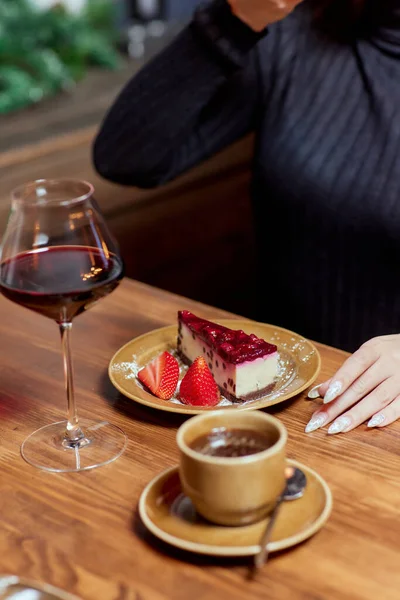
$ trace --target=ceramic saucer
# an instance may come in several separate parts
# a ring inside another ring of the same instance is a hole
[[[198,516],[190,500],[182,492],[178,467],[177,466],[160,474],[151,481],[142,493],[139,504],[140,517],[145,525],[155,536],[168,543],[181,549],[202,554],[218,556],[247,556],[256,554],[259,550],[258,543],[266,525],[266,520],[245,527],[225,527],[212,524]],[[270,547],[271,552],[287,549],[305,540],[313,535],[322,527],[329,517],[332,507],[332,495],[326,482],[313,470],[295,461],[288,460],[288,464],[301,468],[307,476],[307,484],[304,496],[300,499],[283,504],[273,531]]]

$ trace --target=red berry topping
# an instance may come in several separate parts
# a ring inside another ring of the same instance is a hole
[[[189,368],[181,383],[180,390],[180,398],[182,402],[189,405],[211,407],[216,406],[220,400],[220,395],[218,387],[204,358],[199,356]]]
[[[169,352],[164,352],[153,360],[145,367],[139,371],[138,378],[145,387],[156,396],[162,399],[167,400],[173,396],[176,390],[179,378],[179,366],[177,361]]]
[[[277,349],[276,345],[271,344],[253,334],[248,335],[243,330],[233,330],[198,317],[189,311],[185,311],[178,312],[178,320],[183,323],[193,332],[215,350],[227,363],[238,364],[275,353]]]

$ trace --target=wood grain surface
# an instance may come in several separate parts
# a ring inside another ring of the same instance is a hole
[[[400,422],[381,430],[368,431],[365,425],[346,435],[328,437],[325,430],[306,436],[303,430],[316,405],[302,396],[272,410],[287,426],[289,433],[288,455],[317,470],[331,486],[334,499],[333,515],[321,532],[301,546],[273,557],[255,581],[247,581],[247,560],[200,557],[176,550],[158,541],[147,532],[137,516],[137,504],[143,488],[159,472],[176,464],[178,455],[175,440],[176,429],[183,421],[182,417],[148,409],[120,396],[107,379],[107,365],[114,352],[131,338],[161,326],[175,322],[177,309],[187,308],[207,317],[228,317],[226,313],[126,279],[116,292],[75,322],[73,340],[77,396],[81,415],[110,420],[124,429],[130,439],[126,453],[115,463],[89,473],[55,475],[39,471],[24,462],[20,455],[20,444],[30,432],[44,424],[64,418],[65,403],[57,326],[51,322],[0,298],[0,444],[0,573],[12,573],[50,583],[88,600],[242,600],[246,599],[299,600],[398,600],[400,587],[398,556],[400,537],[399,506],[400,484]],[[323,365],[320,380],[330,377],[345,358],[345,353],[319,345]]]

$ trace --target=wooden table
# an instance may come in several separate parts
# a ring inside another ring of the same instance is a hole
[[[275,556],[255,581],[246,581],[246,559],[223,560],[187,554],[159,542],[145,530],[137,515],[137,505],[141,490],[154,475],[178,462],[174,433],[182,421],[181,417],[147,409],[121,397],[108,382],[107,367],[112,354],[128,340],[151,329],[175,322],[178,308],[189,308],[207,317],[224,317],[227,313],[130,281],[126,280],[113,295],[75,322],[74,345],[77,396],[82,416],[96,415],[100,419],[107,419],[123,428],[129,437],[128,450],[119,460],[108,466],[87,473],[54,475],[37,470],[25,463],[20,455],[20,443],[32,431],[44,424],[64,417],[65,404],[57,329],[54,324],[1,298],[0,429],[0,572],[19,574],[57,585],[87,600],[242,600],[246,599],[297,600],[398,600],[400,596],[399,548],[400,544],[399,506],[400,490],[400,422],[382,430],[367,431],[365,425],[346,435],[329,437],[324,430],[305,436],[304,427],[316,405],[303,396],[273,409],[289,430],[289,455],[320,471],[331,487],[334,498],[334,510],[329,522],[314,538],[291,551]],[[331,376],[345,357],[343,352],[320,346],[323,367],[320,380]]]

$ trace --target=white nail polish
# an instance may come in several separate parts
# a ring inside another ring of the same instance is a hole
[[[328,434],[332,435],[344,432],[346,430],[351,426],[352,422],[350,418],[348,417],[339,417],[339,418],[335,420],[328,430]]]
[[[325,424],[327,420],[327,416],[323,414],[319,414],[312,417],[305,429],[305,433],[310,433],[320,428]]]
[[[320,394],[319,390],[321,386],[321,384],[318,384],[318,385],[312,388],[308,393],[308,398],[311,399],[315,399],[320,398]]]
[[[378,414],[374,416],[373,416],[369,422],[368,421],[368,426],[369,428],[373,428],[379,426],[383,424],[385,420],[385,416],[382,414]]]
[[[342,383],[338,381],[336,381],[331,384],[328,389],[324,398],[324,403],[326,404],[331,402],[337,398],[340,394],[342,390]]]

